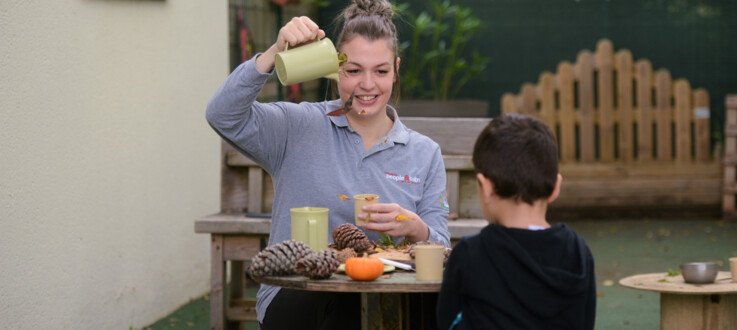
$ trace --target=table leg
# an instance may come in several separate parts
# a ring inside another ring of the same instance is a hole
[[[225,280],[225,262],[223,258],[223,236],[213,234],[211,237],[211,279],[210,302],[210,325],[212,330],[221,330],[224,328],[225,318],[225,299],[223,291]]]
[[[397,329],[403,329],[404,320],[404,305],[402,301],[402,294],[398,293],[369,293],[361,292],[361,329],[367,330],[372,329],[384,329],[388,330]]]
[[[737,329],[737,294],[717,295],[719,294],[705,295],[679,294],[661,293],[660,302],[660,315],[661,329],[667,330],[694,329]]]

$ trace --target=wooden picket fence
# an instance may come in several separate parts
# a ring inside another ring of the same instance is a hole
[[[651,62],[645,59],[634,60],[630,51],[626,49],[616,50],[608,39],[598,41],[595,53],[585,49],[579,53],[575,63],[559,62],[556,73],[542,72],[536,84],[524,83],[518,94],[504,94],[501,100],[502,111],[530,114],[539,117],[555,131],[558,141],[560,157],[560,171],[564,179],[560,196],[551,206],[550,210],[565,215],[572,212],[582,213],[587,217],[621,214],[627,216],[692,216],[701,217],[720,216],[724,190],[720,147],[710,145],[710,113],[708,92],[703,89],[692,90],[688,80],[672,78],[670,72],[664,69],[653,71]]]
[[[576,64],[565,61],[558,64],[556,73],[542,72],[537,84],[524,83],[518,95],[508,93],[503,95],[501,105],[503,112],[516,112],[536,115],[557,131],[561,162],[662,161],[710,161],[712,157],[710,143],[710,116],[708,91],[700,88],[693,91],[687,80],[681,79],[673,80],[669,71],[664,69],[653,71],[651,62],[646,59],[633,60],[632,53],[626,49],[619,49],[615,54],[611,41],[605,39],[598,41],[595,53],[585,49],[578,54]]]

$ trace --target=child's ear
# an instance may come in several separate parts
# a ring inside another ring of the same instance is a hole
[[[494,192],[494,188],[493,184],[490,179],[489,179],[482,174],[481,173],[477,173],[477,179],[479,186],[479,191],[481,195],[482,200],[486,202],[486,199],[490,198]]]
[[[550,196],[547,199],[547,203],[549,204],[556,200],[560,193],[561,186],[562,182],[563,179],[561,174],[558,174],[557,177],[554,189]]]

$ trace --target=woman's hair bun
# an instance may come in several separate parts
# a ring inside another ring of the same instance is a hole
[[[343,12],[344,20],[348,21],[358,16],[370,16],[375,15],[391,20],[394,14],[392,6],[387,0],[353,0],[351,5],[349,5]]]

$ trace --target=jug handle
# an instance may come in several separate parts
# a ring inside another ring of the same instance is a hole
[[[284,51],[287,51],[289,48],[289,42],[287,41],[285,41],[285,44]],[[311,41],[313,42],[320,41],[319,36],[316,36],[315,40]]]

